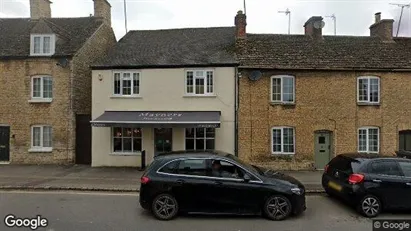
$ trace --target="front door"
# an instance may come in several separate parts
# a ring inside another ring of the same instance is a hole
[[[315,168],[319,170],[325,169],[324,168],[324,166],[329,162],[331,158],[330,153],[331,155],[331,132],[323,131],[319,132],[315,132]]]
[[[155,155],[166,152],[168,152],[172,151],[172,128],[154,128],[154,145]]]
[[[10,137],[10,127],[6,126],[0,126],[0,161],[5,162],[3,161],[8,162],[10,159],[9,147]]]

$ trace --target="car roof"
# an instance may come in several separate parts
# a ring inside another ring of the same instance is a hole
[[[174,159],[184,157],[198,157],[202,158],[217,157],[227,157],[228,155],[232,155],[232,154],[225,152],[217,150],[182,150],[178,151],[173,151],[159,154],[154,157],[156,159]]]
[[[410,160],[406,158],[393,155],[379,154],[358,153],[342,153],[344,154],[340,154],[340,156],[351,159],[355,159],[355,160],[359,161],[376,160],[380,159],[389,160],[399,160],[397,159],[406,160]]]

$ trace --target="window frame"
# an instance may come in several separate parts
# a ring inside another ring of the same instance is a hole
[[[121,156],[129,156],[141,155],[144,149],[143,139],[143,128],[139,127],[126,127],[117,126],[113,127],[110,127],[111,134],[110,137],[111,152],[110,155]],[[134,137],[133,135],[130,137],[125,137],[123,136],[121,137],[122,141],[122,152],[114,151],[114,141],[115,137],[113,133],[115,128],[121,128],[123,132],[124,127],[125,128],[136,129],[140,129],[141,136],[139,137]],[[130,151],[124,152],[123,138],[131,138],[132,142],[132,149],[130,153]],[[139,138],[141,143],[141,150],[136,152],[133,152],[134,149],[133,144],[134,146],[133,142],[135,138]]]
[[[142,75],[141,71],[135,71],[121,70],[117,70],[112,72],[112,86],[111,90],[112,94],[113,97],[126,98],[137,98],[141,97],[141,93]],[[130,88],[130,95],[125,95],[123,92],[123,88],[124,74],[130,74],[130,79],[131,83]],[[115,76],[116,74],[120,74],[120,93],[118,94],[115,93]],[[138,94],[135,94],[134,91],[133,80],[134,82],[134,74],[137,74],[138,82]]]
[[[216,95],[215,90],[215,70],[213,69],[186,69],[184,73],[185,73],[184,82],[184,90],[185,96],[199,96],[197,97],[206,96],[214,96]],[[200,78],[204,79],[204,83],[203,85],[204,89],[204,93],[202,94],[198,94],[194,91],[196,91],[196,81],[197,77],[199,80]],[[189,71],[193,73],[193,92],[189,93],[187,89],[188,85],[187,84],[188,75]],[[209,86],[207,72],[211,72],[212,74],[212,92],[208,92],[207,86],[208,87]],[[199,72],[197,71],[203,72],[203,76],[202,77],[198,76],[196,76],[196,72]]]
[[[51,56],[55,54],[55,46],[56,38],[55,34],[31,34],[30,37],[30,55],[33,56]],[[44,53],[44,38],[46,37],[50,37],[50,52],[48,53]],[[40,53],[35,53],[35,48],[34,41],[36,37],[40,37]]]
[[[47,125],[46,124],[42,125],[32,125],[30,129],[30,147],[29,152],[52,152],[53,150],[53,128],[51,125]],[[51,142],[51,147],[44,147],[43,144],[44,146],[43,140],[44,142],[44,127],[50,127],[51,131],[51,138],[50,136]],[[40,128],[40,142],[41,146],[34,146],[34,128]]]
[[[216,130],[217,132],[216,128],[202,128],[194,127],[192,128],[184,128],[184,149],[187,151],[193,151],[212,150],[216,150]],[[208,146],[207,145],[207,140],[213,140],[214,142],[214,149],[196,149],[197,131],[197,129],[204,129],[204,137],[201,137],[202,140],[204,140],[204,147]],[[194,145],[195,149],[191,150],[192,149],[186,149],[187,139],[195,140],[194,141]],[[214,137],[212,138],[208,138],[207,136],[206,129],[214,129]],[[194,129],[194,136],[192,139],[191,137],[187,138],[186,130],[188,129]]]
[[[31,88],[30,102],[52,102],[54,95],[54,81],[52,76],[50,75],[36,75],[31,77]],[[51,84],[52,90],[51,88],[52,97],[50,98],[45,98],[44,95],[44,79],[46,78],[50,78],[52,86]],[[36,79],[40,79],[40,92],[41,96],[39,97],[34,97],[34,80]]]
[[[381,78],[377,76],[361,76],[357,77],[357,103],[359,104],[372,105],[376,105],[380,104],[381,98]],[[376,102],[372,102],[371,99],[371,93],[370,88],[371,90],[371,83],[370,85],[371,79],[377,79],[378,81],[378,101]],[[367,94],[368,100],[360,100],[360,80],[364,80],[365,78],[367,81]]]
[[[296,84],[295,79],[296,79],[294,75],[274,75],[270,77],[270,101],[271,103],[280,104],[295,104],[296,99],[295,98]],[[283,85],[284,81],[282,80],[285,78],[291,78],[293,81],[293,101],[284,101],[284,97],[283,96],[284,92],[283,91]],[[280,84],[281,91],[280,96],[280,100],[274,100],[273,97],[274,90],[273,89],[273,80],[275,79],[280,79],[281,83]]]
[[[377,154],[379,154],[380,150],[380,128],[375,126],[364,126],[357,129],[357,151],[360,153]],[[378,143],[377,147],[377,151],[369,151],[369,129],[377,129],[378,133],[377,134],[377,139]],[[360,130],[366,130],[366,151],[361,151],[360,148]]]
[[[274,155],[295,155],[296,151],[296,134],[295,127],[289,126],[273,126],[275,127],[271,127],[271,133],[270,131],[271,137],[271,154]],[[292,152],[284,152],[284,138],[283,140],[284,133],[284,129],[286,128],[290,129],[289,128],[293,129],[293,147],[294,151]],[[281,131],[281,151],[279,152],[275,152],[274,149],[274,141],[273,136],[274,130],[278,130],[279,128]]]

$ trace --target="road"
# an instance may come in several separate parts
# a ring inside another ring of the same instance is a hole
[[[100,231],[113,230],[128,231],[126,230],[140,231],[251,231],[274,230],[290,231],[305,230],[361,231],[372,230],[371,220],[360,217],[353,210],[326,196],[307,196],[307,210],[303,215],[281,222],[270,221],[259,217],[225,217],[197,216],[191,215],[179,217],[171,221],[159,221],[153,218],[150,214],[139,207],[137,195],[133,194],[82,193],[68,192],[26,192],[0,191],[0,230],[31,230],[27,228],[7,228],[4,221],[5,215],[12,214],[19,218],[31,218],[37,215],[48,219],[48,227],[36,230],[61,231],[68,231],[72,230],[79,231],[91,231],[96,230]],[[384,214],[383,217],[394,217],[411,218],[411,215],[396,215]]]

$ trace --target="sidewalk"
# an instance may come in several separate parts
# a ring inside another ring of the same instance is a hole
[[[140,178],[143,172],[135,168],[115,168],[107,167],[91,168],[90,166],[78,165],[0,165],[0,189],[7,190],[70,190],[93,191],[107,191],[130,192],[138,192],[139,188]],[[321,181],[321,171],[301,171],[297,172],[284,172],[300,180],[306,187],[307,193],[322,192]]]

